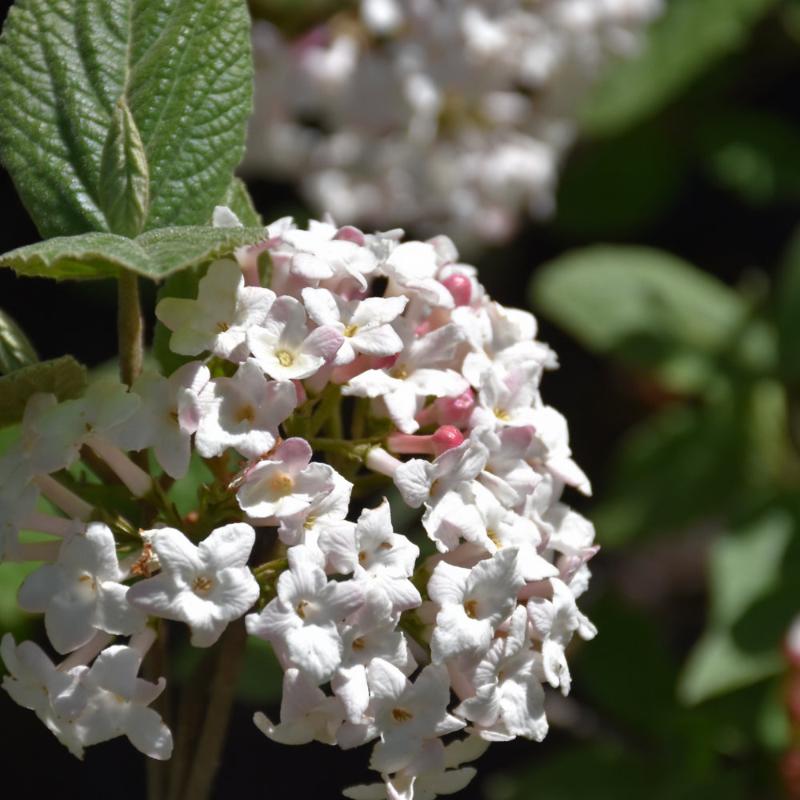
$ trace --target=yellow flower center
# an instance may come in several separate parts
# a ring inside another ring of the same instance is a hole
[[[392,716],[394,720],[400,723],[403,723],[413,719],[413,714],[409,711],[403,708],[397,707],[392,710]]]
[[[235,421],[239,423],[246,421],[252,423],[255,418],[255,409],[249,404],[239,408],[235,416]]]
[[[281,350],[276,352],[276,357],[282,367],[287,367],[291,366],[294,362],[294,356],[289,351],[285,350]]]
[[[345,327],[343,333],[344,336],[349,338],[355,335],[359,331],[359,326],[355,324],[350,324]]]
[[[464,608],[467,616],[473,619],[476,619],[478,615],[478,605],[476,600],[472,599],[464,602]]]
[[[192,589],[195,594],[201,595],[205,595],[209,593],[213,587],[213,581],[209,578],[205,576],[198,576],[193,580]]]
[[[269,486],[275,494],[282,495],[290,494],[294,487],[294,480],[292,476],[286,473],[281,472],[272,476],[269,481]]]

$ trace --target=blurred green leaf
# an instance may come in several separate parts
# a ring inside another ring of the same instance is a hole
[[[711,174],[722,185],[735,192],[745,201],[759,205],[780,200],[791,200],[800,197],[800,134],[793,123],[771,114],[747,109],[737,109],[727,112],[715,113],[702,121],[697,134]]]
[[[20,609],[17,602],[17,595],[19,588],[26,577],[41,565],[33,563],[18,564],[14,563],[0,563],[0,633],[11,632],[17,637],[27,628],[33,618]]]
[[[291,36],[300,34],[309,28],[321,23],[335,14],[352,7],[356,5],[355,0],[248,0],[253,17],[266,19],[278,26],[285,33]]]
[[[795,387],[800,383],[800,228],[795,233],[782,260],[781,270],[778,277],[775,293],[780,365],[781,373],[786,380]]]
[[[54,360],[41,362],[19,369],[8,375],[0,377],[0,426],[10,425],[21,421],[28,399],[37,392],[53,393],[59,400],[70,399],[79,396],[86,387],[87,379],[86,368],[70,356],[65,356]]]
[[[213,481],[213,476],[205,463],[197,453],[193,451],[187,473],[184,477],[174,483],[170,489],[169,494],[170,499],[174,502],[181,516],[186,516],[190,511],[198,509],[198,493],[203,485],[210,485]]]
[[[594,134],[612,134],[658,111],[682,92],[700,75],[721,58],[741,47],[746,41],[751,28],[776,0],[670,0],[662,17],[655,22],[647,33],[646,43],[639,56],[616,65],[592,94],[582,116],[585,130]]]
[[[33,346],[23,331],[9,315],[0,310],[0,375],[4,375],[26,366],[30,366],[38,361],[38,356]]]
[[[687,164],[686,156],[674,137],[662,127],[648,125],[638,127],[619,136],[590,143],[576,150],[567,161],[559,182],[556,227],[568,234],[590,238],[629,235],[658,220],[674,200],[684,180]]]
[[[686,663],[679,685],[679,695],[684,702],[694,704],[718,694],[748,685],[780,670],[783,662],[779,652],[780,638],[772,638],[756,650],[743,648],[734,631],[734,626],[755,603],[769,594],[778,584],[787,547],[792,537],[795,522],[790,513],[784,509],[774,508],[727,536],[718,539],[712,547],[709,560],[709,619],[707,629]]]
[[[247,639],[244,662],[237,688],[237,696],[240,701],[253,705],[266,706],[279,705],[281,697],[282,689],[283,671],[270,645],[266,642],[250,635]]]
[[[591,618],[602,632],[598,640],[581,647],[574,662],[575,683],[592,702],[592,707],[602,710],[605,718],[634,727],[658,739],[669,737],[674,729],[675,716],[680,711],[674,704],[674,687],[678,672],[677,660],[669,651],[663,631],[649,616],[625,604],[613,596],[606,596],[591,609]]]
[[[252,62],[249,17],[245,0],[117,0],[17,0],[8,15],[0,44],[0,154],[27,208],[44,237],[113,230],[121,218],[116,207],[120,196],[111,190],[109,167],[120,139],[114,131],[114,115],[120,100],[126,101],[149,168],[149,207],[146,228],[203,224],[230,183],[232,171],[243,155],[246,121],[252,107]]]
[[[649,537],[682,527],[726,506],[729,499],[741,496],[744,483],[745,452],[747,447],[744,412],[733,400],[702,408],[677,407],[668,409],[642,423],[628,434],[612,463],[612,478],[605,497],[592,516],[604,546],[619,546],[637,537]]]
[[[662,380],[677,389],[697,389],[713,378],[714,367],[710,361],[729,345],[732,333],[743,324],[747,314],[746,304],[732,289],[671,254],[643,247],[601,245],[570,251],[545,265],[534,275],[530,288],[531,301],[545,315],[563,327],[590,350],[618,357],[634,365],[656,368]]]

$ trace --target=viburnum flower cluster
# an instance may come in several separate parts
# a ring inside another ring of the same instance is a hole
[[[145,372],[131,387],[100,379],[79,399],[59,403],[50,395],[35,395],[28,404],[18,439],[0,460],[0,551],[5,560],[43,562],[20,587],[21,608],[42,615],[55,660],[33,643],[2,639],[6,692],[35,713],[72,752],[122,735],[147,756],[165,760],[172,752],[172,734],[152,705],[166,684],[140,678],[141,664],[170,621],[184,625],[195,648],[213,647],[233,623],[270,643],[285,673],[279,720],[258,712],[254,722],[265,735],[286,745],[318,741],[348,749],[373,742],[370,764],[381,780],[344,790],[348,798],[431,798],[463,789],[476,771],[468,765],[492,742],[546,736],[545,686],[570,691],[566,648],[575,633],[587,640],[597,632],[575,603],[590,581],[587,563],[595,553],[593,526],[560,500],[566,486],[588,494],[590,484],[571,456],[565,419],[538,394],[543,372],[556,366],[555,353],[537,340],[534,316],[493,302],[448,238],[403,242],[401,230],[370,235],[323,220],[301,229],[288,217],[267,227],[263,243],[210,264],[193,298],[162,298],[155,313],[170,332],[170,348],[186,362],[168,376]],[[200,488],[196,509],[181,517],[169,494],[195,461],[204,463],[214,477]],[[423,533],[415,543],[395,513],[403,505],[419,511]],[[216,225],[239,224],[229,209],[217,208]]]
[[[462,243],[503,240],[512,233],[521,214],[545,215],[552,211],[560,161],[576,136],[578,110],[588,90],[609,60],[632,55],[640,46],[642,29],[660,13],[663,0],[512,0],[363,0],[295,39],[265,21],[255,27],[256,103],[245,166],[250,172],[299,182],[307,200],[318,209],[337,208],[345,218],[370,227],[399,224],[425,233],[446,232]]]

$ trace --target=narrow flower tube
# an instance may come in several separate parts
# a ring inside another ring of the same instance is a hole
[[[92,506],[65,487],[49,475],[37,475],[33,480],[46,498],[70,517],[84,521],[88,521],[93,511]]]
[[[114,635],[99,630],[92,639],[84,645],[73,652],[58,665],[57,669],[61,672],[65,672],[75,667],[84,666],[88,664],[114,640]]]
[[[89,443],[91,448],[100,456],[131,492],[136,497],[144,497],[152,488],[152,478],[133,462],[125,453],[112,443],[99,437],[92,437]]]

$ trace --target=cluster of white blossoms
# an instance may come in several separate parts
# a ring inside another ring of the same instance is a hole
[[[490,300],[448,238],[403,242],[401,230],[372,235],[325,220],[300,230],[288,217],[267,227],[262,244],[210,265],[194,298],[164,298],[155,312],[171,333],[170,348],[188,361],[169,376],[145,373],[130,387],[101,379],[79,399],[59,403],[50,395],[35,395],[29,402],[17,442],[0,458],[0,552],[6,560],[44,562],[24,581],[18,599],[23,609],[42,614],[51,646],[64,659],[56,663],[34,643],[2,639],[5,691],[36,714],[76,756],[87,746],[122,734],[151,758],[169,758],[173,736],[151,704],[165,686],[138,677],[142,662],[168,619],[188,626],[192,646],[213,646],[231,623],[243,617],[248,634],[268,640],[285,672],[279,722],[257,713],[254,722],[270,739],[291,745],[316,740],[347,749],[374,741],[370,764],[383,781],[345,790],[348,798],[432,798],[464,788],[476,770],[461,765],[478,757],[490,742],[546,736],[545,687],[571,688],[565,650],[574,634],[591,639],[596,630],[575,604],[590,580],[587,562],[595,553],[593,526],[559,500],[566,485],[588,494],[589,482],[571,457],[565,419],[539,397],[540,378],[557,363],[553,352],[537,340],[534,316]],[[205,461],[215,478],[201,489],[196,510],[181,518],[169,497],[171,482],[185,479],[192,459]],[[385,492],[420,514],[429,557],[395,525]],[[229,209],[217,208],[216,225],[239,224]]]
[[[552,211],[559,164],[576,135],[579,105],[607,61],[630,55],[639,48],[643,28],[662,11],[663,0],[362,0],[294,40],[266,21],[255,28],[256,102],[245,165],[249,172],[299,182],[307,200],[317,209],[335,208],[348,219],[370,228],[398,224],[424,233],[446,232],[462,243],[503,240],[513,232],[521,214],[545,215]]]

